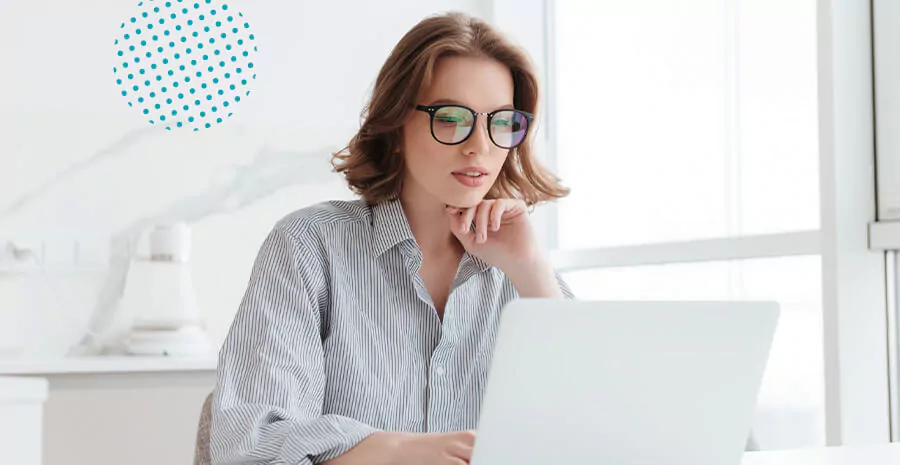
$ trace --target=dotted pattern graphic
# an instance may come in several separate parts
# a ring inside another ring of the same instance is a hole
[[[233,114],[233,109],[251,94],[250,86],[257,77],[254,59],[257,54],[256,38],[242,13],[234,10],[227,0],[148,0],[138,3],[136,14],[122,23],[120,36],[115,40],[116,55],[113,70],[116,83],[129,106],[137,109],[151,124],[163,126],[167,129],[192,129],[196,131],[220,124]]]

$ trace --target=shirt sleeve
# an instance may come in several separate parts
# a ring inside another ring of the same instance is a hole
[[[555,271],[556,278],[562,292],[564,299],[569,300],[575,300],[576,298],[573,292],[567,282],[566,282],[558,271]]]
[[[296,234],[279,224],[265,239],[254,264],[249,283],[229,332],[219,353],[216,388],[213,396],[210,452],[213,464],[252,463],[285,463],[307,465],[324,461],[344,453],[377,429],[350,418],[336,415],[322,415],[326,380],[320,320],[328,301],[324,259],[307,245],[306,234]]]

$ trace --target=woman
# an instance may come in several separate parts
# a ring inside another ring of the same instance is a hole
[[[329,202],[298,211],[278,222],[263,244],[234,323],[220,353],[218,380],[213,400],[211,450],[213,462],[368,464],[467,464],[502,306],[518,296],[556,298],[570,295],[537,245],[527,210],[537,203],[563,197],[568,191],[534,160],[531,137],[539,94],[534,72],[525,55],[485,22],[457,13],[424,19],[402,38],[379,73],[363,125],[346,148],[334,156],[334,166],[363,199],[356,202]]]

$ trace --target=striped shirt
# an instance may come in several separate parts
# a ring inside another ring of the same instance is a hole
[[[508,278],[499,270],[466,253],[457,270],[441,321],[418,272],[423,260],[399,200],[371,206],[359,201],[324,203],[298,211],[279,221],[263,242],[235,320],[220,351],[216,387],[212,401],[212,425],[210,448],[213,463],[318,463],[340,455],[376,430],[419,432],[443,432],[475,429],[502,307],[518,295]],[[564,295],[571,297],[570,289],[560,280]]]

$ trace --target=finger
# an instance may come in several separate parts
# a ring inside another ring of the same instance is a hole
[[[475,430],[464,430],[456,433],[454,438],[461,442],[470,446],[474,445],[476,434]]]
[[[493,201],[484,201],[477,207],[477,211],[475,220],[477,237],[476,242],[482,244],[486,242],[487,238],[488,226],[491,209],[498,203]]]
[[[447,445],[447,452],[453,456],[469,460],[471,457],[473,449],[473,444],[461,442],[453,441]]]
[[[465,226],[465,220],[462,215],[463,211],[453,212],[448,211],[448,217],[449,227],[452,233],[467,251],[473,244],[476,237],[472,234],[468,234],[468,230]]]
[[[500,229],[503,214],[505,210],[505,206],[504,202],[496,202],[493,207],[491,211],[490,222],[491,229],[496,232]]]
[[[471,232],[471,226],[475,216],[478,207],[470,207],[472,208],[465,209],[462,213],[462,224],[460,228],[460,233],[467,235]]]
[[[460,230],[461,220],[462,219],[461,214],[462,210],[456,207],[448,206],[445,207],[445,211],[446,211],[450,220],[451,230],[455,233]]]
[[[473,451],[473,447],[461,444],[457,444],[447,449],[447,453],[453,457],[457,458],[462,459],[467,462],[471,460],[472,455]]]
[[[520,216],[528,213],[528,208],[524,201],[517,199],[509,199],[504,203],[506,204],[504,210],[502,217],[502,221],[507,221]]]

